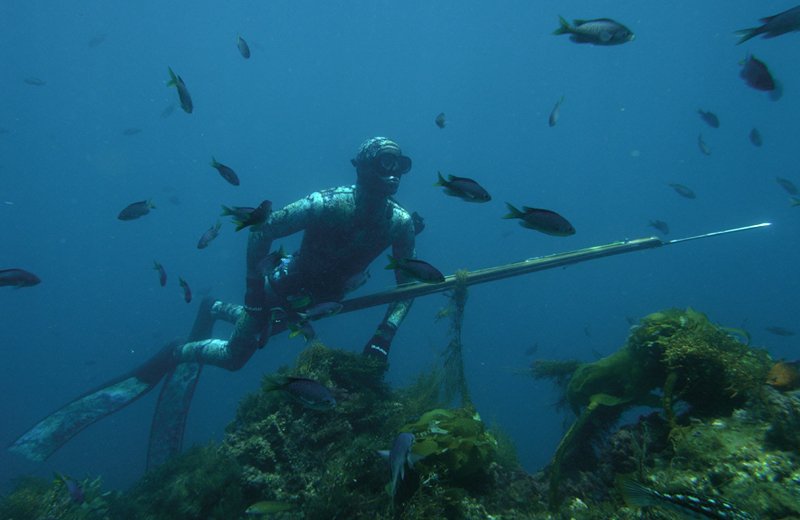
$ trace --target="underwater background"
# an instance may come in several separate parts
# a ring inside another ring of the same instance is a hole
[[[549,462],[570,415],[556,407],[559,396],[548,381],[536,381],[526,372],[534,357],[596,359],[615,351],[628,337],[630,321],[666,307],[694,307],[716,323],[744,329],[775,358],[797,359],[797,337],[771,334],[766,327],[797,330],[798,212],[774,178],[800,181],[796,160],[800,73],[795,65],[797,34],[736,45],[734,31],[793,5],[782,2],[540,2],[211,2],[63,3],[10,0],[0,5],[3,102],[0,106],[0,268],[20,267],[38,274],[43,283],[29,289],[0,288],[0,418],[0,444],[7,445],[45,415],[88,389],[137,366],[170,340],[187,335],[202,295],[239,303],[243,296],[245,236],[225,221],[219,237],[205,250],[196,249],[197,240],[219,217],[220,205],[253,205],[267,197],[278,208],[315,190],[355,182],[350,160],[363,139],[383,134],[397,141],[414,161],[395,198],[425,218],[426,230],[417,237],[417,255],[449,274],[656,233],[648,221],[668,221],[671,239],[768,221],[768,228],[604,259],[470,288],[463,334],[466,374],[475,406],[488,426],[498,425],[514,439],[523,467],[534,472]],[[155,392],[88,428],[42,464],[0,450],[0,492],[20,475],[101,475],[106,487],[124,489],[143,475]],[[184,446],[220,439],[241,398],[257,389],[262,375],[294,361],[304,342],[278,335],[239,372],[205,369],[192,405]],[[448,301],[435,295],[418,298],[394,341],[387,379],[400,386],[441,361],[449,326],[435,315]],[[585,46],[553,35],[560,14],[568,19],[614,17],[636,32],[636,41],[616,47]],[[333,347],[359,352],[385,311],[382,306],[315,323],[320,340]],[[558,210],[578,229],[572,237],[550,237],[502,219],[506,203]],[[437,172],[475,178],[493,195],[489,204],[467,204],[433,187]],[[739,79],[740,63],[751,52],[767,63],[785,90],[778,102]],[[166,87],[169,66],[183,77],[195,101],[192,115],[179,110],[175,90]],[[157,208],[139,220],[124,223],[115,217],[128,203],[151,198]],[[360,295],[387,288],[393,279],[378,258]],[[213,156],[237,170],[242,186],[230,186],[208,164]],[[176,282],[180,275],[192,285],[196,299],[187,306]],[[710,128],[696,115],[699,108],[717,113],[721,127]],[[152,268],[154,259],[165,265],[170,282],[162,289]],[[248,40],[253,56],[244,61],[235,46],[238,33]],[[698,198],[681,198],[668,183],[689,185]],[[563,95],[558,125],[547,126],[548,114]],[[747,138],[753,126],[763,134],[764,146],[754,147]],[[706,157],[696,146],[700,132],[713,153]],[[448,115],[445,129],[433,124],[440,111]],[[299,237],[280,242],[291,251]]]

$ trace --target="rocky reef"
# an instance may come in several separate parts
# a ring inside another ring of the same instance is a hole
[[[62,477],[51,482],[27,479],[0,501],[1,519],[237,519],[267,517],[289,519],[558,519],[643,518],[643,510],[622,492],[624,481],[635,481],[654,491],[653,497],[693,495],[726,504],[742,518],[800,518],[800,395],[793,389],[765,384],[774,362],[766,352],[741,342],[744,334],[716,325],[695,310],[670,309],[644,317],[618,352],[590,364],[577,361],[536,361],[532,375],[555,379],[576,418],[547,467],[532,475],[520,468],[513,446],[500,429],[488,429],[469,402],[455,408],[448,406],[445,378],[438,370],[423,373],[408,388],[392,389],[384,381],[384,367],[362,356],[311,343],[292,366],[266,376],[261,389],[243,400],[221,443],[194,447],[147,474],[126,493],[102,493],[99,480],[81,482],[85,498],[80,504],[72,498]],[[275,388],[271,381],[280,376],[304,377],[321,383],[335,395],[336,406],[327,410],[310,407]],[[377,451],[389,449],[400,431],[413,434],[413,468],[408,468],[391,495],[391,466]],[[667,518],[663,508],[653,502],[648,518]]]

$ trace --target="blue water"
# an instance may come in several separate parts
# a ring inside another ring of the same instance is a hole
[[[669,222],[671,239],[770,220],[773,227],[620,256],[471,288],[463,337],[469,385],[482,418],[512,435],[525,467],[533,472],[548,463],[568,416],[554,407],[558,397],[551,384],[522,374],[532,359],[524,351],[538,343],[536,357],[592,360],[616,350],[629,335],[627,319],[666,308],[692,306],[722,325],[744,328],[776,357],[797,358],[797,338],[769,335],[765,326],[798,327],[798,218],[775,176],[800,181],[796,162],[800,77],[796,64],[798,33],[736,46],[733,32],[790,7],[793,3],[730,1],[664,3],[560,1],[450,2],[328,1],[133,2],[9,0],[0,4],[2,63],[0,117],[0,268],[19,267],[38,273],[43,283],[30,289],[0,288],[0,444],[6,445],[47,414],[84,391],[143,362],[163,344],[188,332],[202,293],[238,303],[243,295],[245,232],[235,233],[229,223],[207,250],[196,250],[197,238],[217,220],[221,205],[253,205],[268,197],[279,207],[315,190],[355,181],[350,159],[364,138],[387,134],[415,161],[396,198],[425,217],[427,228],[418,238],[417,255],[449,273],[656,233],[647,224],[652,218]],[[0,450],[0,490],[21,474],[101,475],[110,487],[125,488],[142,475],[155,392],[90,427],[42,464]],[[241,397],[257,388],[261,376],[293,361],[303,342],[277,336],[238,373],[206,368],[195,396],[184,445],[221,439]],[[433,319],[446,300],[438,295],[419,298],[394,342],[388,379],[400,386],[437,362],[447,341],[447,324]],[[638,34],[634,42],[611,48],[578,45],[553,34],[559,14],[572,18],[613,17]],[[318,322],[318,334],[330,346],[359,352],[382,316],[383,307]],[[559,211],[578,229],[573,237],[550,237],[502,219],[505,201]],[[746,86],[738,76],[739,63],[749,51],[766,62],[785,87],[780,102]],[[433,187],[437,171],[478,179],[494,196],[489,204],[467,204]],[[160,115],[178,96],[166,85],[168,65],[183,77],[194,100],[195,112]],[[158,208],[142,219],[124,223],[115,217],[126,204],[151,198]],[[379,258],[361,295],[386,288],[393,282]],[[208,164],[212,155],[238,172],[242,186],[229,186]],[[179,274],[192,284],[197,299],[187,306],[176,282]],[[692,187],[698,199],[683,199],[666,185],[674,181]],[[695,113],[698,108],[716,112],[721,128],[709,128]],[[552,105],[564,94],[561,117],[554,129],[546,124]],[[253,58],[244,61],[235,47],[238,33],[249,41]],[[163,263],[170,277],[167,288],[159,287],[152,260]],[[753,125],[763,134],[764,146],[756,149],[746,138]],[[713,153],[703,156],[696,145],[700,131]],[[433,125],[439,111],[447,113],[446,129]],[[45,85],[27,85],[25,78],[41,78]]]

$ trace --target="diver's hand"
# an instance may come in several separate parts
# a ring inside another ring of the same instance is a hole
[[[365,346],[363,350],[363,355],[384,361],[388,361],[388,356],[392,340],[397,329],[388,323],[382,323],[374,335],[370,339]]]

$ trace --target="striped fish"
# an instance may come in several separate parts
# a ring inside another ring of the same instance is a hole
[[[626,503],[630,506],[643,507],[655,506],[660,507],[688,518],[705,519],[738,520],[755,520],[757,517],[736,508],[731,504],[717,499],[680,494],[669,494],[659,492],[631,479],[626,479],[621,482],[621,490]]]

